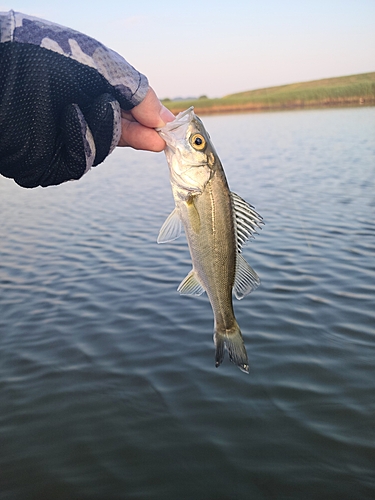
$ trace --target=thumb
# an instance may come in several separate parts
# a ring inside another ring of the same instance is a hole
[[[173,113],[163,106],[153,89],[150,87],[143,101],[137,106],[130,111],[134,119],[143,125],[150,128],[156,128],[163,127],[166,123],[175,119]]]

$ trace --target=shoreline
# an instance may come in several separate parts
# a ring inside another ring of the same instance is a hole
[[[172,113],[177,114],[185,110],[191,106],[194,106],[194,110],[196,114],[212,114],[227,113],[252,112],[281,111],[303,109],[321,109],[337,107],[356,107],[365,106],[363,107],[375,106],[375,98],[363,98],[357,97],[342,99],[327,99],[320,101],[297,101],[275,104],[262,103],[224,104],[214,104],[211,106],[200,105],[199,100],[185,101],[178,102],[168,101],[163,103]]]
[[[194,97],[176,100],[162,99],[163,104],[174,113],[180,112],[193,105],[197,113],[204,114],[244,112],[276,111],[281,110],[336,107],[357,106],[363,105],[368,106],[375,105],[375,72],[361,74],[310,81],[252,90],[228,95],[218,98],[210,98],[204,95],[198,98]]]

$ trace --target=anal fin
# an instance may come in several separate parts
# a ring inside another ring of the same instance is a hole
[[[190,272],[180,284],[177,290],[180,294],[200,296],[205,292],[205,290],[197,278],[194,270],[191,270]]]

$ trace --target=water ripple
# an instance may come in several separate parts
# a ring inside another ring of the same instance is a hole
[[[262,232],[244,250],[245,257],[262,278],[261,288],[242,301],[233,302],[249,355],[250,375],[244,375],[226,359],[217,370],[214,365],[213,316],[207,296],[193,298],[179,295],[175,290],[192,266],[185,239],[159,246],[155,243],[158,231],[173,206],[164,156],[121,149],[81,181],[47,189],[23,190],[7,179],[0,179],[1,226],[0,271],[1,298],[0,331],[0,489],[3,498],[106,499],[272,499],[373,499],[375,495],[374,428],[375,269],[374,260],[375,211],[375,153],[373,108],[216,116],[204,119],[224,163],[232,189],[253,204],[267,222]]]

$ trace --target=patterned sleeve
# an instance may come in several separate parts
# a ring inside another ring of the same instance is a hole
[[[99,42],[81,33],[53,23],[13,11],[0,14],[0,174],[13,179],[21,186],[29,188],[61,184],[66,181],[80,178],[93,167],[103,162],[117,145],[121,134],[121,109],[129,110],[141,103],[149,89],[147,78],[139,72],[117,53],[107,48]]]
[[[52,51],[72,59],[86,66],[96,69],[116,91],[116,96],[122,108],[130,109],[142,102],[149,88],[147,78],[133,67],[121,56],[94,39],[81,33],[65,27],[11,10],[6,13],[0,11],[0,43],[13,42],[32,44]]]

